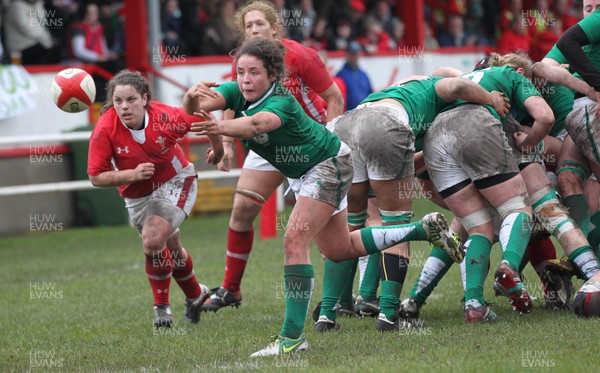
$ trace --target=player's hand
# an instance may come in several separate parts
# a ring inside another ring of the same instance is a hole
[[[494,99],[494,104],[493,106],[495,111],[496,111],[503,119],[509,111],[510,107],[509,99],[503,95],[503,92],[496,91],[492,91],[491,93]]]
[[[154,174],[155,172],[155,168],[153,163],[147,162],[148,163],[144,163],[138,164],[138,166],[133,170],[134,172],[134,177],[135,181],[139,181],[146,180],[150,179]]]
[[[594,92],[596,93],[596,97],[595,101],[598,103],[597,107],[597,111],[596,115],[599,116],[600,116],[600,92]]]
[[[531,144],[527,141],[528,135],[524,132],[515,132],[514,131],[513,136],[515,142],[515,146],[519,149],[520,149],[522,153],[526,154],[530,154],[534,146],[538,145],[536,144]]]
[[[211,148],[208,149],[206,155],[206,162],[207,164],[216,165],[222,160],[224,152],[223,151],[221,146],[221,151],[216,151],[215,149]]]
[[[233,151],[233,146],[231,145],[227,146],[224,142],[223,149],[224,149],[223,156],[219,163],[218,164],[218,169],[222,171],[228,172],[231,170],[233,163],[234,152]]]
[[[219,85],[218,83],[211,81],[201,81],[187,91],[187,95],[191,98],[217,98],[218,96],[217,92],[214,91],[210,88],[214,87],[218,87]]]
[[[194,115],[206,120],[202,122],[195,122],[191,124],[190,131],[198,134],[199,135],[222,135],[220,125],[213,115],[203,110],[199,112],[194,112],[193,116]]]

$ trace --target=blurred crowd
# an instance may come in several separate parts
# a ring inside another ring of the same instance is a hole
[[[123,65],[125,35],[124,30],[124,2],[116,0],[83,1],[65,0],[0,0],[2,6],[0,55],[4,63],[42,64],[63,63],[75,60],[100,64],[111,71]],[[424,0],[425,48],[487,46],[503,53],[518,49],[529,51],[533,60],[540,60],[557,40],[561,33],[580,19],[581,0]],[[405,24],[401,19],[400,0],[272,0],[278,9],[280,20],[287,32],[287,37],[317,50],[347,50],[352,43],[358,43],[363,53],[395,52],[404,45]],[[240,43],[241,33],[234,17],[237,9],[245,0],[161,0],[161,35],[165,53],[182,56],[226,55]]]

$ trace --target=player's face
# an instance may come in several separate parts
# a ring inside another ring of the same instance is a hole
[[[596,10],[600,8],[600,0],[584,0],[583,3],[583,18],[585,18]]]
[[[271,25],[267,20],[263,12],[256,10],[247,13],[244,18],[245,35],[248,39],[252,38],[261,37],[270,39],[275,37],[276,32],[275,25]]]
[[[136,129],[142,128],[144,124],[145,108],[147,101],[147,94],[142,95],[131,85],[116,85],[113,96],[113,105],[122,123],[131,128]]]
[[[249,102],[254,102],[261,98],[267,91],[272,84],[273,80],[269,78],[267,71],[262,61],[254,56],[248,55],[243,55],[239,57],[237,64],[237,79],[238,85],[245,99]]]

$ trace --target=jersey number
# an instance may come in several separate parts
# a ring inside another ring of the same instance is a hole
[[[475,83],[479,84],[479,83],[484,76],[484,73],[481,71],[476,71],[466,75],[463,75],[463,77],[468,79],[474,82]]]

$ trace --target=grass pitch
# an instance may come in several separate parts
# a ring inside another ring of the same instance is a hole
[[[282,231],[277,239],[256,241],[242,285],[244,304],[238,309],[228,308],[215,313],[203,314],[199,324],[191,325],[183,322],[184,298],[173,280],[171,302],[176,325],[169,330],[157,330],[152,327],[152,298],[144,267],[140,241],[134,229],[129,227],[73,229],[52,233],[27,235],[0,239],[0,318],[3,329],[0,338],[0,371],[105,372],[279,371],[288,369],[323,372],[352,371],[393,372],[459,371],[463,372],[548,370],[581,372],[597,370],[597,334],[600,320],[579,320],[572,312],[542,310],[542,287],[530,266],[525,271],[529,292],[535,298],[533,314],[519,315],[512,311],[506,298],[493,297],[491,275],[486,282],[486,296],[503,321],[494,324],[468,325],[464,323],[460,302],[462,291],[458,266],[452,268],[421,311],[425,328],[382,334],[374,329],[375,319],[340,318],[341,331],[317,335],[309,315],[305,329],[310,347],[310,352],[291,357],[250,359],[249,355],[269,344],[269,336],[279,333],[284,313]],[[223,275],[228,215],[190,219],[182,225],[182,240],[194,258],[197,279],[211,287],[219,286]],[[406,296],[425,261],[430,249],[425,243],[412,243],[412,258],[402,297]],[[323,262],[314,246],[311,251],[316,277],[309,313],[321,298]],[[435,208],[428,201],[415,201],[416,219]],[[492,272],[499,263],[499,246],[493,247]],[[582,282],[575,280],[576,289]]]

